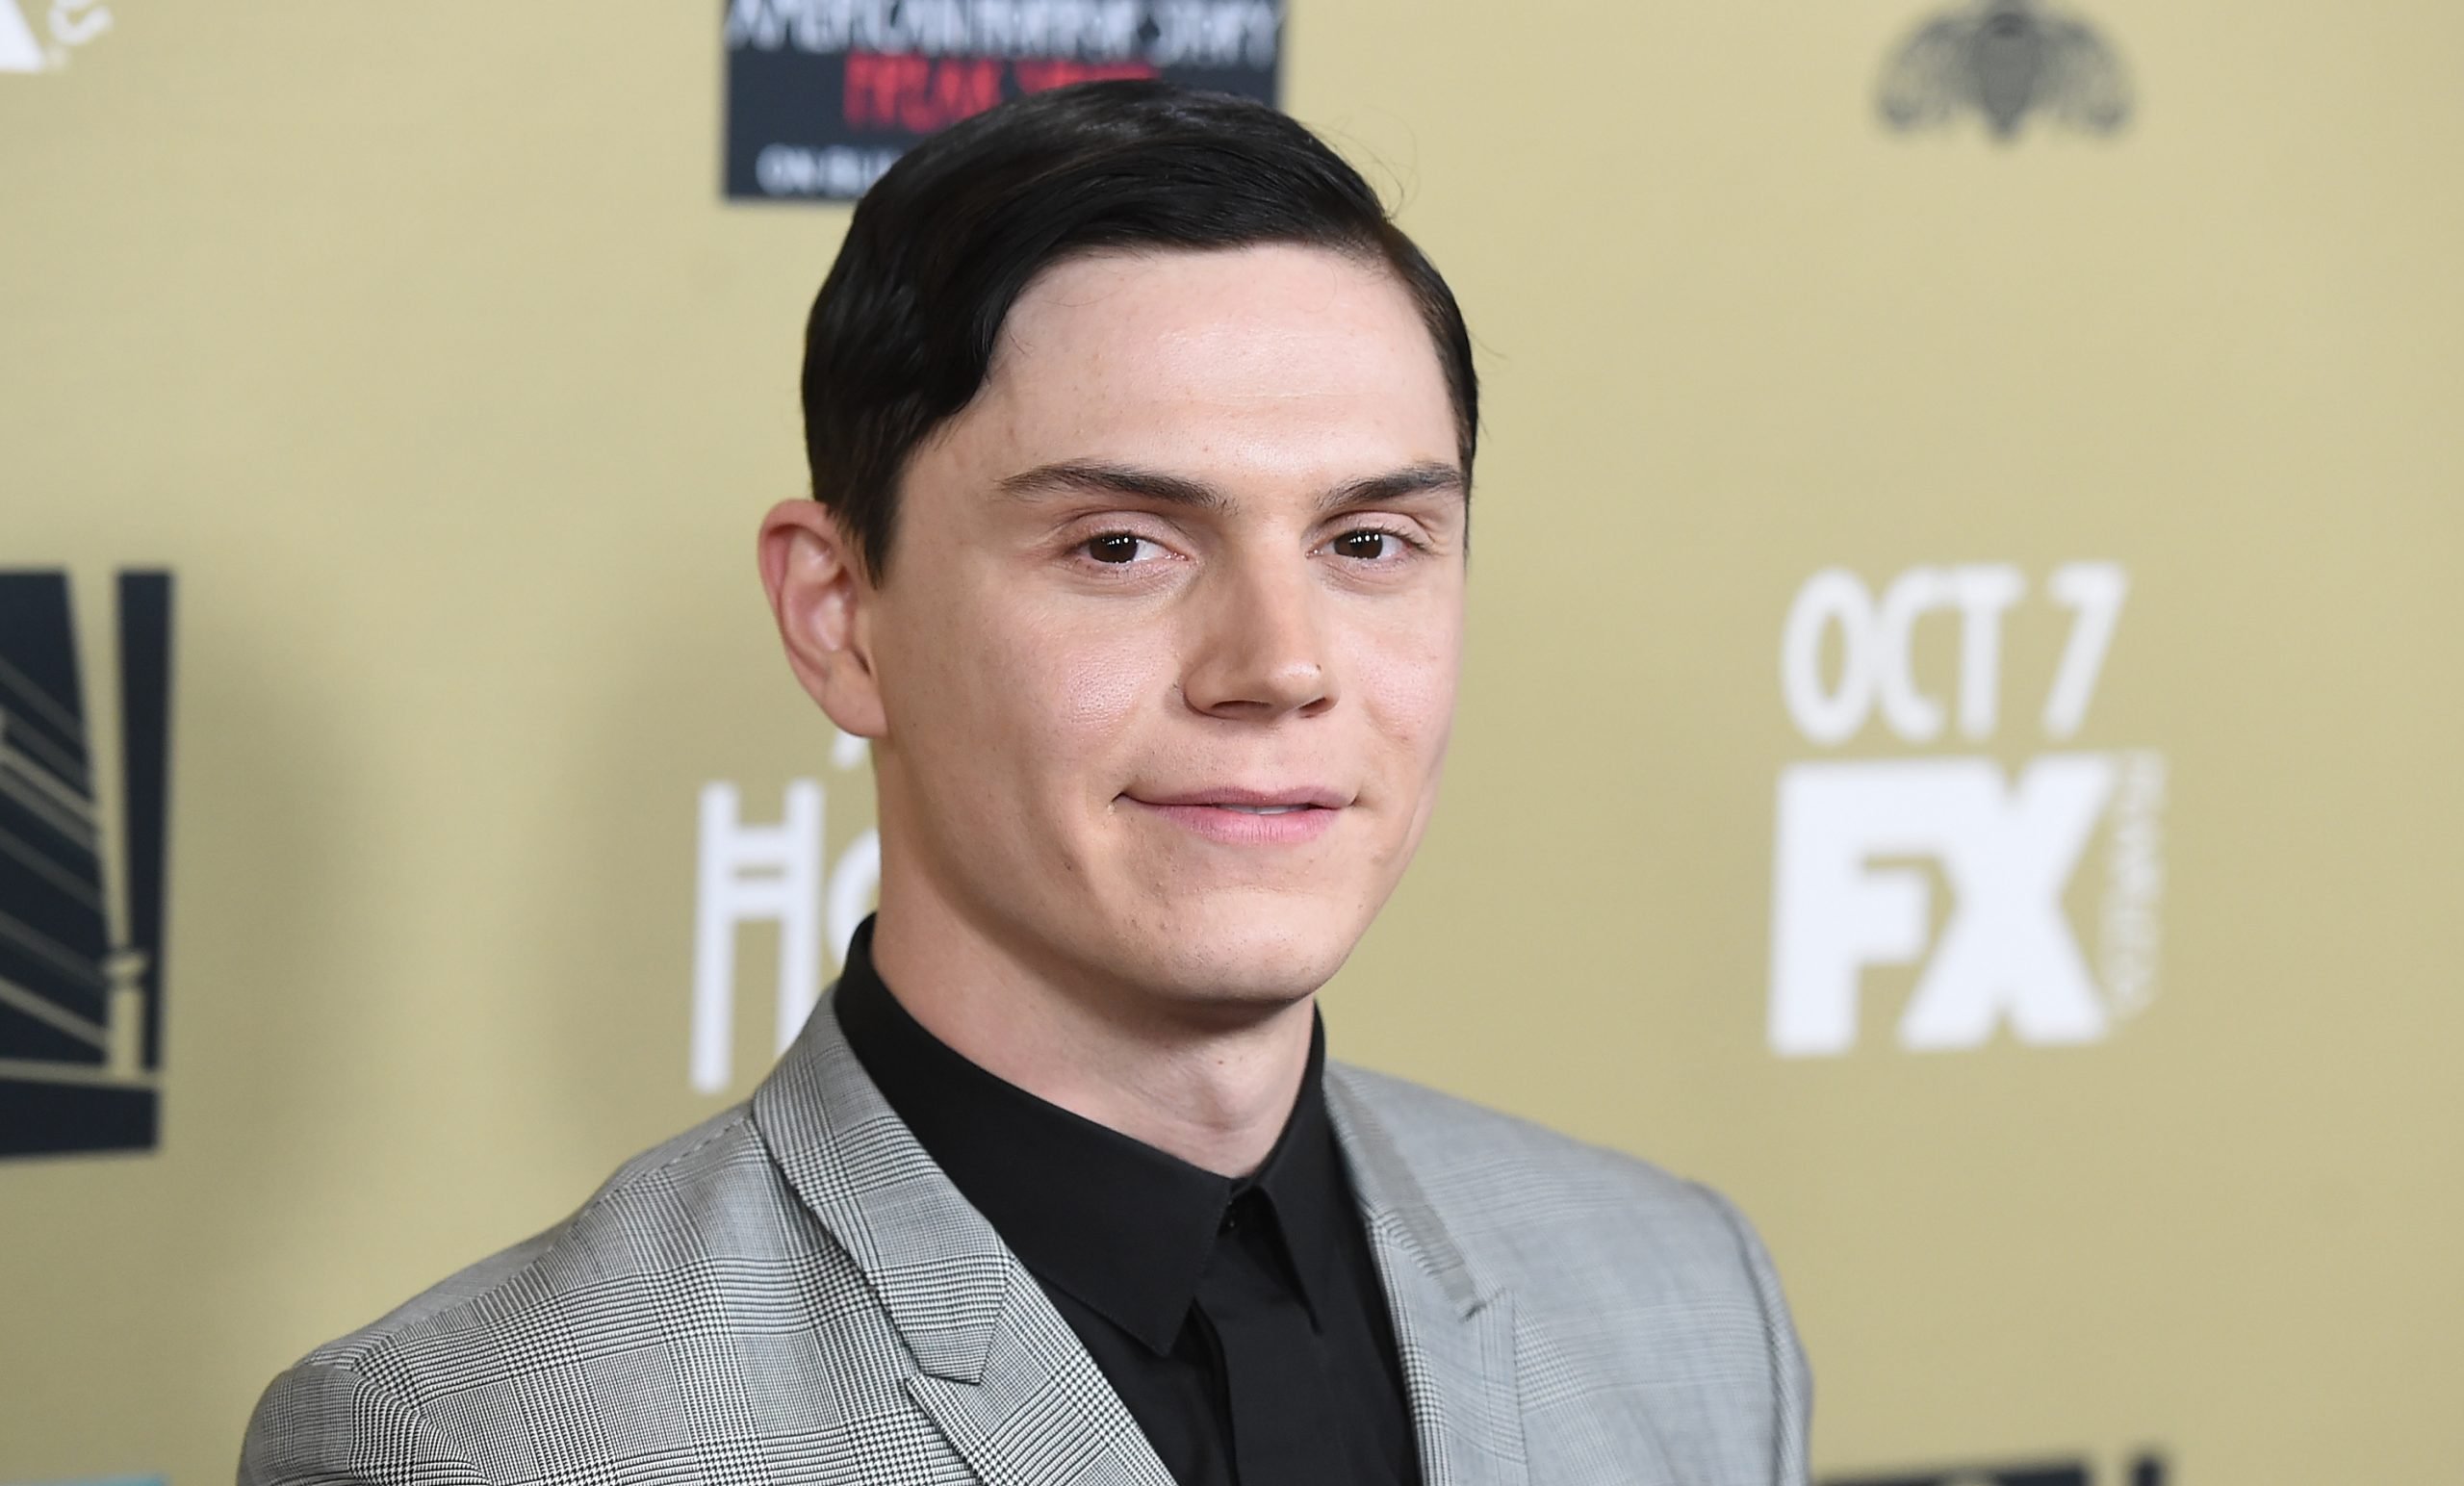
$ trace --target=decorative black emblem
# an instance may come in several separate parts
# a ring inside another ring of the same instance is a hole
[[[155,1144],[161,1063],[172,579],[162,572],[122,572],[116,592],[116,665],[79,651],[68,574],[53,571],[0,573],[0,1156],[147,1148]],[[116,691],[116,733],[101,734],[90,679]]]
[[[1885,123],[1898,131],[1936,127],[1971,109],[1981,114],[1996,140],[2011,141],[2031,113],[2040,113],[2064,125],[2098,135],[2114,133],[2129,121],[2132,104],[2129,81],[2116,51],[2084,22],[2050,10],[2035,0],[1980,0],[1923,23],[1891,58],[1880,87],[1879,109]]]
[[[2130,1486],[2166,1486],[2166,1462],[2161,1455],[2152,1452],[2141,1454],[2110,1477],[2099,1474],[2089,1461],[2046,1461],[1982,1464],[1830,1478],[1822,1486],[2092,1486],[2108,1479]]]

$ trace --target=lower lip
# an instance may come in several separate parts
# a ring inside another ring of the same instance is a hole
[[[1155,805],[1132,801],[1141,807],[1164,817],[1207,839],[1233,845],[1255,846],[1299,844],[1315,840],[1330,829],[1339,812],[1336,808],[1312,807],[1272,814],[1260,814],[1205,805]]]

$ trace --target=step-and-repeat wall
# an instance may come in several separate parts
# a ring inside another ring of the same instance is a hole
[[[878,861],[863,750],[831,734],[780,663],[751,566],[757,516],[801,482],[795,380],[802,318],[860,191],[905,139],[1022,88],[1152,69],[1272,95],[1369,167],[1463,296],[1488,379],[1467,675],[1446,801],[1418,868],[1327,997],[1335,1049],[1714,1181],[1755,1216],[1781,1262],[1816,1368],[1821,1478],[2124,1486],[2453,1480],[2460,1466],[2464,889],[2464,583],[2462,11],[2419,0],[2207,7],[2136,0],[1840,0],[1836,3],[1055,0],[548,5],[0,0],[0,1481],[222,1480],[256,1391],[298,1352],[571,1210],[618,1161],[747,1092],[869,901]]]

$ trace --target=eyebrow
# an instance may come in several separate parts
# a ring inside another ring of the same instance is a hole
[[[1095,461],[1061,461],[1004,477],[999,486],[1006,493],[1022,497],[1071,491],[1125,495],[1208,511],[1223,511],[1233,502],[1223,490],[1199,480],[1157,471]],[[1462,473],[1452,463],[1425,462],[1340,484],[1322,493],[1317,502],[1321,513],[1330,513],[1419,495],[1464,491]]]

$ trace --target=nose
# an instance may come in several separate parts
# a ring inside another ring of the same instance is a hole
[[[1305,555],[1257,556],[1220,559],[1194,611],[1182,679],[1183,696],[1194,711],[1230,720],[1268,721],[1321,714],[1334,705],[1338,695],[1323,608],[1332,599],[1316,580]]]

